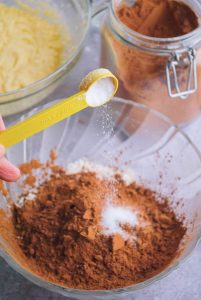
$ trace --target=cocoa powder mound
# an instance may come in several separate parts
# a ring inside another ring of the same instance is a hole
[[[133,6],[123,5],[118,7],[117,11],[117,15],[122,22],[127,26],[133,30],[145,35],[153,37],[162,38],[168,38],[180,36],[185,34],[191,32],[199,26],[198,18],[194,12],[189,6],[184,3],[176,1],[168,0],[136,0]]]
[[[36,274],[47,280],[67,287],[91,290],[120,288],[144,281],[165,269],[179,253],[179,246],[187,230],[168,205],[167,199],[158,200],[158,196],[153,192],[140,186],[136,183],[126,185],[119,174],[112,180],[101,179],[91,172],[82,172],[70,175],[56,166],[51,176],[39,187],[34,201],[26,201],[22,207],[13,206],[13,221],[17,242],[26,260],[26,265]],[[137,214],[138,223],[134,226],[127,224],[119,224],[129,237],[125,238],[120,234],[105,234],[101,221],[108,197],[112,197],[112,204],[121,207],[126,207]]]

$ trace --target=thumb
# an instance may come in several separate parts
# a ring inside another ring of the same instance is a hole
[[[10,182],[16,181],[19,178],[20,174],[20,170],[9,162],[5,157],[1,157],[3,158],[0,158],[0,178],[3,180]]]

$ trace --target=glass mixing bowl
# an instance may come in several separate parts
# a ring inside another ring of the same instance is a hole
[[[185,223],[187,227],[187,236],[181,245],[181,251],[172,262],[164,271],[148,280],[135,285],[115,290],[93,291],[88,291],[65,288],[46,281],[28,271],[15,257],[15,248],[8,238],[8,233],[0,235],[1,256],[18,272],[35,283],[50,290],[72,298],[83,299],[114,299],[135,292],[162,278],[179,266],[182,261],[190,254],[196,245],[201,235],[201,155],[188,137],[168,119],[160,114],[139,104],[117,98],[114,98],[107,106],[94,109],[89,108],[72,117],[57,124],[11,148],[7,153],[9,159],[16,164],[24,163],[34,159],[40,159],[43,163],[48,159],[50,150],[54,147],[58,154],[57,163],[65,167],[70,163],[84,157],[90,160],[104,165],[113,164],[122,170],[129,167],[135,174],[137,180],[151,189],[169,197],[170,203],[178,216],[185,216]],[[5,184],[13,201],[17,200],[21,192],[19,184]],[[10,210],[5,198],[1,195],[0,204],[8,219]],[[36,108],[23,118],[26,118],[40,110]]]
[[[42,17],[46,17],[46,13],[49,8],[58,15],[68,30],[71,42],[67,43],[64,55],[63,64],[55,71],[44,78],[24,88],[2,94],[0,94],[0,111],[1,115],[6,116],[21,112],[35,105],[54,91],[64,78],[64,75],[68,73],[76,62],[83,47],[83,44],[88,30],[90,18],[90,0],[42,0],[44,1],[36,0],[26,0],[22,1],[10,0],[2,0],[1,4],[18,7],[22,3],[37,9]],[[53,18],[49,17],[50,21],[54,21]]]

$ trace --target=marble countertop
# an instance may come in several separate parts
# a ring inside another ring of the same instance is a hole
[[[143,290],[137,292],[131,296],[123,299],[132,300],[168,300],[172,299],[179,300],[197,300],[201,299],[201,243],[200,243],[189,258],[176,270],[172,272],[169,276]],[[67,298],[45,290],[33,284],[14,271],[0,258],[0,300],[63,300]],[[80,60],[61,87],[54,92],[47,100],[51,100],[61,98],[75,91],[78,85],[80,80],[86,73],[99,65],[99,55],[97,50],[96,56],[92,55],[92,48],[99,45],[99,36],[96,30],[93,30],[89,36],[88,43],[84,50]],[[201,116],[195,122],[184,129],[190,136],[196,145],[201,149],[201,135],[198,134],[201,129]]]

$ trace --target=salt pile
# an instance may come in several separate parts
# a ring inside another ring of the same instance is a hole
[[[102,220],[101,224],[104,229],[103,228],[103,233],[106,235],[113,235],[118,234],[120,235],[126,240],[130,239],[130,235],[121,227],[124,225],[128,225],[131,227],[135,227],[138,223],[138,221],[137,214],[129,208],[128,207],[116,206],[112,204],[108,204],[102,213]]]

